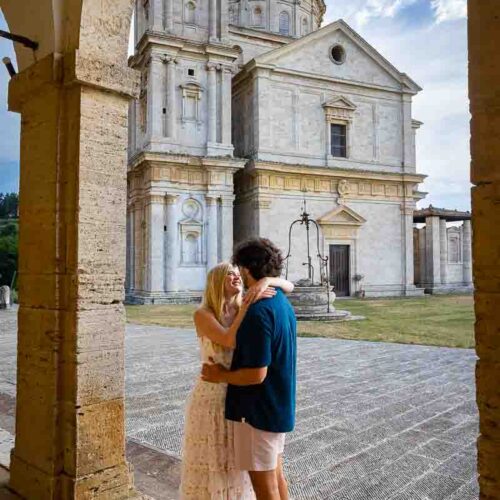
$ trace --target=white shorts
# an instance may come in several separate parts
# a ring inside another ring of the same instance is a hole
[[[278,463],[278,456],[283,453],[285,441],[285,433],[277,433],[259,430],[244,422],[233,422],[234,434],[234,444],[235,466],[236,469],[247,471],[265,471],[276,470]]]

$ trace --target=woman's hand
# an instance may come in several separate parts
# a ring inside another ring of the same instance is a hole
[[[243,300],[244,304],[252,304],[261,299],[266,298],[271,298],[275,296],[276,292],[275,288],[269,286],[270,282],[270,279],[266,277],[267,278],[263,278],[249,288]]]

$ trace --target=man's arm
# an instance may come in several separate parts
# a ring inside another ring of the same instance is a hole
[[[256,368],[243,368],[232,371],[228,370],[223,366],[219,364],[203,364],[201,375],[203,381],[215,383],[226,383],[237,386],[242,386],[257,385],[263,383],[267,375],[267,366]]]

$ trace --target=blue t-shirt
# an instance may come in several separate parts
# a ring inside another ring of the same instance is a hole
[[[261,300],[251,305],[237,333],[236,344],[231,369],[268,367],[267,375],[263,383],[250,386],[228,386],[225,412],[227,420],[244,421],[258,429],[273,432],[288,432],[293,431],[295,420],[296,374],[296,318],[292,307],[282,291],[278,289],[275,297]]]

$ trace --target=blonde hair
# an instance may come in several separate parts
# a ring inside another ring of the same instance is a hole
[[[206,286],[202,306],[212,311],[218,322],[222,324],[223,309],[226,300],[225,295],[225,279],[230,271],[234,270],[234,266],[228,262],[222,262],[210,270],[207,276]],[[241,292],[235,299],[235,304],[239,310],[241,302]]]

